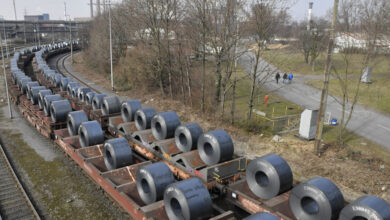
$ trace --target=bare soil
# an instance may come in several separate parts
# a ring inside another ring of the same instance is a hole
[[[389,160],[383,160],[387,155],[380,157],[370,151],[358,151],[352,146],[342,147],[328,144],[324,146],[325,150],[323,156],[320,158],[313,154],[313,142],[302,141],[296,138],[291,134],[283,135],[281,142],[273,142],[271,137],[267,137],[261,134],[249,134],[241,129],[222,122],[212,115],[203,115],[189,106],[183,105],[180,101],[167,99],[162,99],[158,90],[151,91],[146,88],[142,90],[134,90],[117,92],[118,95],[126,97],[130,99],[139,99],[144,105],[153,107],[159,111],[173,110],[177,112],[183,122],[198,122],[205,131],[220,128],[225,129],[230,133],[234,140],[235,146],[235,153],[241,155],[246,155],[251,158],[271,153],[279,154],[288,161],[294,173],[295,179],[302,181],[315,177],[322,176],[330,179],[337,184],[348,201],[353,201],[358,197],[367,194],[379,196],[390,202],[390,164]],[[75,55],[75,62],[72,66],[74,70],[80,73],[93,82],[109,90],[111,87],[108,78],[108,74],[102,74],[90,68],[87,64],[82,53]]]

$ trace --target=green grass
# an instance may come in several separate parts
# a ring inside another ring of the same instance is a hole
[[[383,78],[381,79],[374,79],[372,84],[361,84],[359,91],[358,103],[369,108],[377,110],[384,113],[390,114],[390,78]],[[343,93],[340,88],[339,83],[337,79],[331,79],[329,86],[329,93],[336,96],[341,97]],[[349,88],[348,87],[349,100],[353,99],[354,92],[355,92],[358,79],[350,79]],[[314,87],[321,89],[323,85],[322,80],[311,80],[306,83]]]
[[[303,54],[298,50],[290,48],[286,48],[284,49],[276,49],[268,50],[263,52],[262,57],[267,61],[278,67],[281,71],[286,72],[292,72],[297,74],[306,75],[321,75],[324,73],[324,69],[326,58],[326,54],[322,53],[317,59],[315,65],[315,71],[312,71],[311,65],[305,63]],[[371,66],[374,66],[373,71],[374,75],[389,75],[390,66],[389,57],[380,55],[372,59],[370,63]],[[352,74],[360,74],[362,68],[362,64],[364,59],[364,55],[360,54],[354,54],[350,62],[350,69]],[[332,62],[334,66],[338,69],[343,69],[345,65],[344,59],[342,54],[334,54]]]

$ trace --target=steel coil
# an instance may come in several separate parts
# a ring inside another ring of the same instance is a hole
[[[72,82],[72,79],[68,77],[63,77],[61,80],[60,87],[62,92],[63,91],[67,91],[67,87],[69,82]]]
[[[102,115],[108,115],[116,113],[119,113],[121,110],[121,106],[119,98],[116,96],[108,96],[110,97],[105,97],[103,98],[101,107]]]
[[[39,94],[40,91],[45,90],[46,90],[46,87],[44,86],[34,86],[36,87],[31,87],[29,91],[30,95],[30,99],[33,105],[34,105],[38,104]]]
[[[247,167],[246,176],[247,182],[250,189],[254,194],[260,198],[265,199],[270,199],[278,195],[291,189],[293,182],[293,174],[291,169],[287,162],[281,157],[274,154],[270,154],[265,156],[255,159],[250,162]]]
[[[341,210],[344,206],[344,199],[342,194],[336,185],[332,182],[326,178],[318,177],[299,184],[293,188],[290,194],[289,201],[289,205],[294,215],[297,219],[308,220],[316,219],[320,220],[324,220],[337,219]]]
[[[78,97],[80,101],[85,101],[85,97],[87,93],[92,91],[91,88],[87,87],[79,87],[78,90]]]
[[[197,143],[198,139],[203,132],[203,129],[196,123],[187,123],[189,124],[180,125],[175,131],[175,136],[174,134],[176,144],[179,149],[183,152],[186,152],[197,149]]]
[[[57,101],[52,101],[50,107],[50,113],[52,121],[56,123],[58,122],[62,122],[66,121],[68,113],[72,111],[72,108],[70,103],[69,100],[61,100]]]
[[[137,190],[140,197],[145,204],[150,204],[163,199],[164,192],[167,186],[175,182],[173,174],[169,167],[163,162],[159,162],[151,164],[139,168],[136,174],[136,180]]]
[[[27,92],[27,83],[30,82],[31,82],[31,78],[25,78],[21,80],[20,85],[20,91],[24,94],[28,93]]]
[[[92,104],[92,101],[94,97],[96,94],[97,93],[92,91],[87,93],[86,92],[85,101],[87,104]]]
[[[77,87],[78,89],[79,85],[77,82],[68,82],[67,89],[67,94],[71,96],[72,94],[72,89],[75,87]]]
[[[121,106],[121,115],[124,122],[129,122],[134,121],[134,117],[135,113],[137,110],[142,108],[142,107],[141,103],[137,100],[130,100],[123,102]]]
[[[35,81],[30,81],[32,82],[28,82],[26,85],[26,95],[28,99],[31,99],[31,91],[30,91],[32,87],[40,86],[39,82]]]
[[[94,110],[101,109],[102,102],[104,97],[106,97],[106,94],[95,94],[92,101],[92,106]]]
[[[152,133],[156,140],[162,140],[174,137],[174,134],[176,129],[181,123],[179,116],[174,111],[170,111],[168,112],[164,112],[155,114],[152,119],[151,124]]]
[[[209,193],[207,189],[199,178],[194,177],[189,179],[178,182],[172,184],[167,187],[164,193],[164,207],[169,219],[174,220],[188,220],[205,218],[211,216],[213,212],[212,205],[212,201]]]
[[[234,147],[233,142],[230,136],[226,131],[222,130],[213,130],[215,131],[210,131],[201,135],[198,140],[198,147],[199,155],[203,162],[208,165],[212,165],[232,159],[234,152]]]
[[[341,214],[340,212],[339,220],[390,220],[390,204],[381,198],[373,196],[364,196],[359,198],[342,209]]]
[[[44,97],[47,95],[52,95],[52,91],[50,89],[46,89],[44,90],[40,90],[38,94],[39,94],[38,99],[39,109],[42,110],[44,109]]]
[[[152,117],[156,114],[156,110],[155,112],[154,108],[148,107],[147,108],[143,108],[136,111],[135,116],[135,124],[137,129],[139,130],[143,130],[150,129]]]
[[[122,138],[118,138],[107,140],[105,143],[103,147],[103,151],[104,161],[106,166],[108,170],[112,170],[127,166],[133,164],[133,157],[131,148],[128,142],[125,138],[121,137]]]
[[[54,101],[58,101],[62,99],[61,96],[62,95],[56,94],[54,95],[46,95],[44,98],[44,112],[46,116],[50,116],[50,110],[51,102]]]
[[[79,126],[80,128],[81,123],[88,121],[88,118],[86,114],[83,110],[79,110],[81,111],[77,111],[69,112],[67,118],[67,126],[70,136],[73,136],[78,134]]]
[[[81,123],[78,133],[79,135],[79,140],[80,144],[82,147],[86,147],[94,145],[103,143],[104,141],[104,136],[103,131],[100,124],[95,120],[94,121],[90,121]]]

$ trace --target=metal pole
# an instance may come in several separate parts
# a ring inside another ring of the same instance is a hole
[[[71,64],[73,64],[73,49],[72,34],[72,23],[70,17],[69,18],[70,26],[69,30],[70,28],[70,42],[71,56]]]
[[[15,20],[17,20],[16,6],[15,1],[16,0],[13,0],[14,12],[15,16]]]
[[[39,49],[41,47],[40,38],[40,36],[39,23],[37,29],[38,37],[38,41]]]
[[[12,111],[11,107],[9,94],[8,91],[8,84],[6,74],[5,63],[5,59],[4,55],[3,50],[2,38],[0,34],[0,45],[1,49],[2,61],[4,77],[6,88],[6,92],[9,109],[10,116],[11,120],[13,116],[12,115]]]
[[[5,28],[5,18],[3,21],[3,29],[4,35],[5,45],[7,58],[9,58],[9,53],[7,40]]]
[[[328,47],[328,51],[324,75],[324,83],[321,95],[320,109],[319,107],[317,126],[314,150],[318,156],[322,156],[320,150],[322,138],[323,130],[324,118],[324,114],[326,109],[328,93],[329,82],[332,63],[333,46],[334,46],[333,42],[334,42],[335,25],[337,17],[338,7],[339,0],[334,0],[334,4],[332,22],[330,32],[330,37]]]
[[[109,0],[109,2],[109,31],[110,47],[110,59],[111,75],[111,85],[113,92],[114,90],[114,86],[113,73],[113,69],[112,52],[112,38],[111,21],[111,4]]]

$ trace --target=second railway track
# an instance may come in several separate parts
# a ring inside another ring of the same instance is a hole
[[[25,220],[36,219],[40,219],[40,218],[28,196],[24,190],[17,177],[1,145],[0,146],[0,219],[8,220],[18,219]]]

